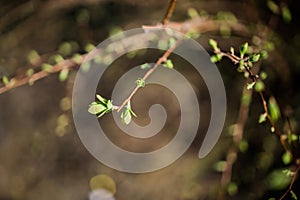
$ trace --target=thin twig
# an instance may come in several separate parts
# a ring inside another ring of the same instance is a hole
[[[162,20],[162,24],[164,25],[168,24],[172,15],[173,14],[176,3],[176,0],[170,0],[169,6],[165,15],[164,19]]]
[[[276,126],[270,115],[269,110],[268,112],[267,102],[262,91],[258,91],[259,95],[263,105],[264,112],[266,113],[267,117],[268,120],[275,133],[280,137],[282,135],[278,128]],[[219,48],[215,50],[215,51],[216,54],[220,54],[225,57],[229,58],[234,64],[238,64],[241,61],[246,61],[250,58],[249,57],[243,58],[238,57],[230,53],[221,51]],[[244,66],[246,71],[248,72],[249,76],[252,80],[252,81],[256,83],[259,79],[259,76],[258,76],[252,72],[249,66],[245,63]]]
[[[299,165],[293,175],[293,177],[288,189],[281,197],[279,200],[283,200],[289,192],[291,192],[296,179],[298,175],[300,169],[300,165]]]
[[[78,66],[72,59],[67,59],[51,67],[52,68],[46,71],[45,70],[39,71],[31,75],[32,76],[15,77],[10,80],[9,83],[2,87],[0,87],[0,94],[4,93],[12,89],[22,86],[22,85],[31,84],[38,80],[39,80],[48,76],[51,74],[60,72],[61,71],[64,69],[69,69]],[[86,55],[82,55],[82,61],[80,61],[80,63],[83,61]]]
[[[156,70],[158,66],[167,60],[167,59],[171,54],[178,46],[182,40],[182,38],[178,40],[177,40],[175,44],[168,49],[163,55],[163,56],[158,59],[154,66],[149,69],[142,78],[143,81],[147,81],[145,80]],[[138,90],[140,87],[141,86],[136,86],[130,94],[123,102],[123,103],[118,107],[117,112],[120,112],[122,109],[131,99]]]

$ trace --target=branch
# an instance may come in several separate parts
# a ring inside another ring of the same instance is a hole
[[[146,81],[147,78],[156,70],[158,66],[167,60],[167,59],[171,54],[178,46],[181,43],[182,39],[182,38],[178,40],[177,40],[175,44],[168,49],[163,55],[163,56],[159,58],[153,67],[149,69],[146,73],[142,78],[141,80]],[[130,94],[123,102],[123,103],[118,107],[117,112],[120,112],[122,109],[131,99],[138,90],[140,87],[141,86],[136,86]]]
[[[162,21],[163,26],[164,25],[168,24],[172,15],[173,14],[176,3],[176,0],[170,0],[169,6],[164,18]]]

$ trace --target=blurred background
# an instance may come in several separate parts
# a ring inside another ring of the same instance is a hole
[[[221,137],[213,151],[204,159],[198,159],[197,155],[208,123],[207,118],[203,117],[197,138],[188,151],[178,160],[170,166],[155,172],[143,174],[133,174],[118,172],[103,165],[89,154],[78,137],[72,117],[71,100],[73,83],[76,75],[76,68],[68,73],[68,79],[64,80],[57,74],[50,75],[32,84],[13,89],[0,95],[0,200],[25,199],[88,199],[91,190],[89,181],[99,174],[106,174],[114,180],[116,187],[115,199],[120,200],[139,199],[148,200],[152,199],[181,200],[217,199],[221,188],[221,174],[220,166],[225,159],[232,143],[231,133],[238,116],[241,94],[245,80],[233,64],[226,60],[218,64],[226,89],[228,101],[226,122]],[[160,23],[164,16],[169,2],[154,0],[34,0],[30,1],[0,0],[0,77],[13,77],[37,71],[40,66],[31,59],[37,56],[45,63],[53,63],[58,54],[65,58],[71,57],[65,51],[66,43],[72,54],[76,53],[83,54],[89,44],[97,45],[118,30],[127,30]],[[231,45],[237,49],[242,43],[257,44],[256,35],[263,35],[265,26],[269,25],[266,47],[269,52],[269,58],[261,62],[261,67],[268,75],[266,82],[268,88],[267,93],[275,96],[283,114],[287,112],[295,134],[299,133],[297,127],[300,116],[300,97],[298,81],[300,77],[300,25],[299,2],[295,0],[275,1],[276,5],[288,7],[291,17],[282,16],[271,10],[270,1],[248,0],[240,1],[218,0],[186,0],[177,2],[172,21],[183,22],[190,19],[192,11],[197,11],[202,16],[210,15],[214,19],[237,20],[242,23],[250,30],[246,33],[229,32],[227,27],[201,33],[197,40],[208,52],[213,53],[208,44],[209,37],[218,40],[220,48],[227,50]],[[283,174],[281,170],[293,168],[292,164],[285,163],[282,157],[284,150],[278,138],[270,132],[269,124],[258,124],[258,117],[264,111],[258,94],[254,93],[244,133],[245,143],[234,164],[230,183],[226,190],[226,199],[268,199],[272,197],[278,199],[287,189],[291,179]],[[200,94],[205,86],[199,77],[193,77],[193,71],[179,58],[174,67],[190,77],[199,99],[203,102],[202,116],[209,115],[209,96]],[[147,143],[149,149],[169,140],[172,131],[177,128],[172,122],[176,121],[177,109],[172,107],[166,97],[160,96],[159,102],[166,106],[171,118],[168,122],[165,130],[170,136],[154,139]],[[128,61],[122,70],[132,67],[145,59],[155,61],[159,55],[156,51]],[[114,82],[122,72],[118,67],[114,67],[106,73],[109,81]],[[111,137],[113,141],[130,149],[135,141],[126,142],[114,132]],[[136,103],[138,109],[141,104],[153,103],[159,90],[154,86],[149,88],[149,102]],[[111,92],[112,87],[108,81],[97,88],[107,97]],[[99,121],[107,127],[113,126],[110,114]],[[138,123],[147,123],[147,115],[142,114],[145,110],[139,111],[142,118]],[[294,186],[294,193],[300,192],[297,180]],[[284,128],[286,124],[283,117],[280,127]],[[141,91],[133,100],[138,100]]]

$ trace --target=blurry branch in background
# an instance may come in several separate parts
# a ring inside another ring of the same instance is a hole
[[[164,25],[168,24],[172,15],[173,14],[176,3],[176,0],[170,0],[169,6],[165,15],[164,19],[162,20],[162,24]]]
[[[298,136],[294,134],[288,115],[287,120],[289,126],[289,130],[282,133],[276,125],[277,122],[281,115],[280,109],[274,97],[273,96],[269,97],[268,103],[263,93],[266,87],[263,81],[268,75],[264,72],[259,73],[261,62],[254,65],[254,63],[259,61],[262,58],[267,58],[267,51],[253,52],[255,48],[248,50],[248,43],[243,44],[240,48],[239,52],[239,56],[236,55],[233,47],[230,48],[230,52],[223,52],[218,46],[217,42],[211,39],[209,42],[215,53],[211,58],[212,62],[217,62],[221,61],[223,57],[227,57],[233,64],[238,65],[238,72],[244,73],[244,77],[248,79],[243,89],[238,117],[233,129],[232,138],[233,136],[233,143],[227,152],[226,160],[223,162],[222,166],[221,189],[217,198],[221,200],[226,199],[226,191],[230,191],[229,187],[237,188],[237,184],[231,181],[233,166],[237,159],[239,152],[243,152],[248,146],[247,141],[243,139],[244,128],[247,120],[252,99],[253,88],[259,95],[262,103],[264,112],[260,116],[258,122],[261,123],[268,121],[271,127],[271,132],[277,135],[285,152],[282,159],[285,164],[290,164],[292,160],[297,169],[291,170],[287,170],[287,176],[292,176],[292,179],[287,190],[280,199],[284,199],[289,192],[294,199],[298,199],[292,188],[300,169],[300,160],[297,156],[297,154],[293,152],[292,143],[298,141]],[[271,17],[267,26],[265,26],[262,32],[258,32],[256,37],[260,38],[261,44],[256,48],[262,49],[263,45],[270,40],[269,34],[270,30],[274,30],[278,20],[278,15],[276,15]],[[282,18],[288,16],[290,21],[290,16],[286,14],[282,14]],[[285,11],[288,12],[285,4]],[[245,55],[249,55],[246,58]]]
[[[13,77],[9,77],[3,76],[1,78],[2,84],[0,84],[0,94],[4,93],[12,89],[28,84],[32,84],[36,81],[55,73],[60,73],[64,69],[64,73],[65,72],[81,65],[86,55],[86,54],[81,55],[75,54],[70,58],[64,58],[64,55],[57,55],[58,57],[56,64],[52,65],[46,62],[43,63],[40,58],[49,57],[49,55],[46,56],[42,55],[36,55],[35,58],[29,58],[34,60],[33,61],[29,61],[31,68],[28,68],[24,74],[17,75]],[[173,29],[185,33],[204,33],[216,31],[219,31],[224,24],[241,36],[249,36],[250,32],[246,26],[238,22],[234,23],[230,21],[226,20],[216,20],[209,17],[204,17],[198,16],[183,22],[170,22],[163,27]],[[158,28],[163,26],[161,25],[154,26],[143,26],[144,29]],[[89,47],[89,51],[91,50]],[[23,67],[25,69],[27,68]]]
[[[265,56],[265,52],[248,53],[248,42],[241,46],[238,57],[235,51],[232,47],[229,52],[222,51],[217,45],[216,41],[210,39],[210,45],[213,47],[215,55],[212,56],[212,61],[217,62],[221,61],[222,57],[226,57],[238,66],[238,71],[243,73],[248,80],[244,86],[241,98],[241,103],[239,111],[239,115],[233,130],[233,143],[229,149],[227,155],[221,178],[221,192],[218,199],[225,199],[225,191],[231,182],[233,165],[236,161],[238,152],[245,142],[243,138],[245,124],[248,118],[249,111],[253,90],[257,91],[261,100],[264,113],[259,117],[259,124],[267,120],[271,127],[271,132],[275,132],[285,150],[289,160],[293,160],[296,167],[295,171],[290,171],[290,175],[293,177],[289,187],[286,192],[281,198],[282,200],[289,193],[293,194],[292,187],[299,173],[300,167],[300,161],[289,148],[289,141],[294,141],[295,136],[292,131],[286,132],[281,132],[279,128],[275,124],[281,114],[278,106],[274,97],[270,97],[267,102],[263,92],[265,87],[263,80],[264,74],[259,74],[260,63],[254,64]],[[164,18],[161,24],[154,26],[143,26],[144,29],[167,28],[173,29],[185,33],[193,33],[200,34],[217,31],[224,32],[224,26],[227,31],[234,31],[238,36],[251,38],[257,34],[261,30],[251,30],[245,25],[241,23],[233,16],[228,16],[222,19],[206,15],[200,15],[195,12],[191,12],[192,18],[181,22],[175,22],[169,21],[172,15],[176,4],[176,0],[171,0]],[[43,63],[35,65],[30,62],[32,64],[31,68],[27,69],[25,73],[14,77],[8,77],[4,76],[1,78],[2,82],[0,86],[0,94],[4,93],[13,89],[27,84],[31,85],[36,81],[55,73],[59,73],[59,80],[64,81],[68,76],[69,70],[76,68],[82,64],[87,54],[80,55],[76,54],[69,58],[57,55],[55,64]],[[280,7],[268,0],[268,6],[273,13],[277,15],[281,15],[285,21],[289,21],[291,17],[287,6],[284,4]],[[256,36],[260,41],[266,42],[269,37],[269,29],[274,30],[277,20],[273,16],[270,20],[269,25],[264,27],[263,32]],[[167,50],[162,57],[158,59],[155,66],[149,69],[140,81],[141,84],[155,69],[160,63],[165,62],[176,46],[176,45]],[[130,102],[130,100],[141,85],[137,84],[137,86],[117,109],[119,111]],[[259,51],[262,45],[258,45]],[[36,56],[37,59],[43,56]]]

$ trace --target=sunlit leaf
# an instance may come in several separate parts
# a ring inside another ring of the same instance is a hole
[[[165,61],[164,66],[170,69],[172,69],[174,66],[172,60],[168,59],[167,61],[166,59],[166,63]]]
[[[267,178],[267,184],[269,188],[269,189],[280,190],[284,189],[289,185],[292,178],[293,177],[285,176],[287,175],[283,173],[282,170],[276,170],[272,172],[271,172]]]
[[[286,151],[282,156],[282,160],[285,165],[286,163],[286,165],[291,163],[293,158],[292,154],[291,153],[291,152]]]
[[[89,107],[88,112],[92,114],[96,114],[95,115],[100,113],[106,110],[106,107],[104,105],[100,104],[91,104]]]
[[[209,45],[215,50],[219,49],[218,48],[218,45],[216,41],[212,39],[209,39]]]
[[[281,114],[280,115],[280,110],[278,105],[274,97],[270,97],[268,104],[268,108],[270,113],[271,119],[275,122],[279,119]]]
[[[125,108],[121,114],[121,119],[124,124],[128,125],[131,121],[132,117],[131,116],[130,110],[129,112],[128,108]]]
[[[264,113],[260,115],[259,119],[259,123],[261,123],[265,122],[267,118],[267,114],[265,113]]]
[[[59,80],[63,82],[64,81],[68,78],[69,70],[70,69],[64,68],[66,69],[62,69],[59,74]]]
[[[262,81],[258,80],[255,85],[254,88],[256,92],[261,92],[265,89],[265,85]]]
[[[289,23],[292,19],[292,15],[289,9],[285,4],[281,9],[282,13],[282,17],[285,22]]]
[[[241,44],[240,50],[240,54],[242,58],[247,52],[248,48],[248,43],[247,42],[245,43],[242,45]]]

